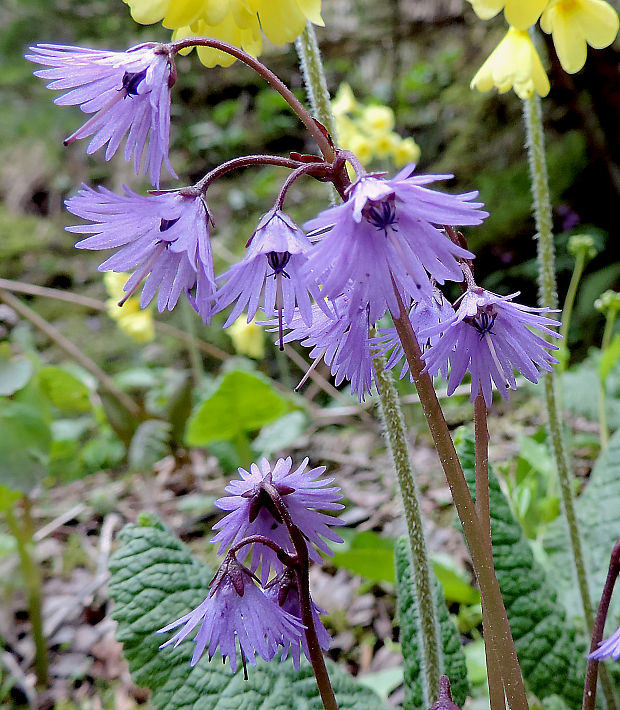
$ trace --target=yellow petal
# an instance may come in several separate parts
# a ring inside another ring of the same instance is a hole
[[[212,26],[221,24],[224,20],[229,12],[229,3],[218,0],[204,0],[201,18],[206,24]]]
[[[619,25],[619,21],[618,14],[612,6],[602,0],[583,0],[579,5],[577,12],[577,20],[580,25],[587,43],[594,48],[599,49],[606,47],[613,43],[618,33]]]
[[[181,40],[185,38],[195,36],[200,33],[188,26],[184,26],[175,29],[172,34],[172,41]],[[192,51],[193,47],[191,46],[179,51],[179,54],[184,55],[188,55]]]
[[[507,22],[518,29],[524,30],[536,23],[548,2],[548,0],[507,0],[505,8],[505,17]]]
[[[570,0],[566,3],[559,2],[549,9],[545,25],[550,28],[555,49],[563,69],[568,73],[577,73],[585,64],[587,53],[587,47],[584,35],[578,20],[578,15],[574,11],[574,0]]]
[[[152,24],[160,21],[164,16],[172,0],[123,0],[129,5],[131,14],[135,22],[142,24]]]
[[[174,0],[170,4],[162,23],[166,27],[172,29],[192,24],[200,16],[204,9],[205,2],[202,0]]]
[[[268,39],[275,44],[284,44],[297,38],[303,30],[306,23],[306,18],[297,5],[288,0],[259,0],[253,4],[258,10],[261,26]]]
[[[300,10],[311,23],[320,26],[324,26],[324,22],[321,15],[321,0],[295,0]]]
[[[504,6],[504,0],[468,0],[472,6],[477,16],[481,19],[486,20],[490,19],[499,13]]]

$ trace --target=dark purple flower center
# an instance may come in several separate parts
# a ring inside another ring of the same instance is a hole
[[[392,199],[387,199],[377,203],[371,203],[370,207],[365,208],[364,214],[368,222],[374,226],[379,231],[383,231],[385,236],[387,237],[388,228],[395,232],[398,231],[397,226],[398,222],[394,200]]]
[[[486,334],[493,335],[495,334],[492,329],[496,319],[497,314],[490,315],[489,313],[483,312],[472,318],[468,319],[478,332],[481,340],[483,339]]]
[[[125,72],[122,79],[122,86],[120,90],[125,92],[125,96],[134,96],[138,95],[138,88],[140,84],[144,79],[148,70],[146,68],[141,71],[132,73]]]
[[[160,224],[159,231],[162,232],[166,231],[172,227],[180,218],[181,217],[177,217],[177,218],[169,220],[170,219],[163,218],[161,219]]]
[[[290,278],[289,274],[284,270],[290,260],[291,254],[288,252],[272,252],[267,253],[267,258],[269,266],[273,269],[273,276],[281,274],[287,278]]]

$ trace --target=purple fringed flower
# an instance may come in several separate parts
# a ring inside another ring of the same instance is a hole
[[[164,633],[182,626],[179,632],[159,648],[171,645],[177,647],[200,624],[200,629],[194,639],[196,645],[191,660],[191,667],[196,664],[207,648],[210,661],[218,646],[224,660],[228,659],[231,668],[234,673],[237,667],[237,652],[236,641],[238,641],[244,664],[246,660],[255,666],[257,654],[267,661],[272,660],[279,645],[286,647],[298,645],[305,626],[300,621],[280,606],[257,586],[252,575],[233,558],[229,557],[224,562],[210,586],[209,595],[196,609],[162,628],[157,633]]]
[[[620,628],[618,628],[609,638],[600,642],[596,650],[589,654],[587,658],[601,661],[610,658],[616,662],[620,657]]]
[[[234,265],[218,279],[225,282],[217,294],[218,310],[223,309],[231,303],[237,301],[223,327],[228,327],[238,318],[247,306],[247,321],[251,321],[260,305],[261,295],[264,291],[262,310],[269,316],[278,313],[280,337],[282,343],[282,321],[290,323],[297,307],[305,324],[311,326],[313,313],[310,295],[319,303],[321,308],[328,312],[315,280],[303,268],[307,260],[307,253],[313,245],[290,217],[278,209],[274,209],[262,217],[255,232],[249,241],[247,253],[241,262]]]
[[[289,324],[291,330],[283,339],[284,343],[299,340],[304,347],[311,348],[309,355],[313,360],[311,367],[296,388],[300,389],[311,372],[321,359],[331,368],[331,372],[337,387],[346,379],[351,385],[351,392],[357,394],[360,401],[365,400],[365,394],[371,392],[374,374],[370,344],[368,311],[366,307],[359,308],[351,304],[347,294],[331,301],[336,315],[329,317],[315,305],[312,326],[307,326],[299,315],[295,316]],[[271,331],[275,330],[277,325],[275,321],[270,321],[265,324],[272,326]]]
[[[267,585],[266,595],[277,603],[286,612],[301,621],[302,616],[299,595],[294,576],[290,570],[286,570],[280,575]],[[299,669],[301,653],[302,650],[308,660],[311,661],[305,633],[301,633],[299,641],[292,637],[283,644],[281,660],[284,661],[290,653],[295,669]],[[318,614],[326,614],[325,610],[319,607],[311,599],[313,621],[319,645],[324,651],[328,650],[331,643],[331,639]]]
[[[478,195],[477,191],[459,195],[444,194],[422,187],[429,182],[453,177],[449,175],[411,176],[414,166],[410,165],[389,180],[365,174],[348,188],[348,200],[343,204],[329,208],[303,226],[320,238],[309,258],[309,265],[323,287],[322,293],[333,300],[350,288],[349,295],[352,307],[362,309],[368,306],[370,323],[375,324],[389,308],[394,314],[399,311],[394,284],[405,302],[433,296],[428,273],[440,284],[446,279],[461,281],[463,277],[457,258],[474,258],[472,253],[456,245],[433,225],[478,225],[488,214],[480,209],[482,203],[470,202]]]
[[[82,249],[120,249],[100,265],[99,270],[121,272],[135,270],[123,288],[128,298],[146,277],[139,305],[144,308],[153,298],[159,288],[158,311],[174,308],[181,293],[185,292],[189,301],[206,323],[210,319],[215,290],[215,281],[209,233],[209,213],[201,195],[189,189],[145,197],[137,194],[125,187],[125,195],[119,195],[102,187],[95,190],[84,184],[78,194],[66,201],[66,207],[73,214],[94,223],[67,227],[68,232],[94,235],[77,242],[76,247]]]
[[[471,374],[471,401],[482,391],[488,407],[492,400],[492,382],[494,382],[502,397],[507,400],[507,389],[517,389],[513,368],[535,383],[540,379],[541,370],[552,371],[552,365],[558,362],[547,350],[558,350],[556,345],[533,333],[529,328],[535,328],[551,337],[561,337],[549,326],[559,326],[559,322],[539,314],[552,312],[546,308],[532,308],[511,302],[518,293],[503,297],[477,287],[468,291],[461,297],[458,309],[451,319],[442,322],[420,333],[420,337],[437,338],[422,356],[426,362],[424,370],[435,376],[449,364],[448,395],[452,394],[467,372]]]
[[[434,288],[432,297],[429,301],[425,300],[414,303],[409,312],[409,318],[422,353],[435,342],[439,336],[421,338],[419,333],[437,325],[442,322],[453,318],[455,312],[453,308],[438,289]],[[386,369],[391,370],[403,360],[402,367],[398,378],[402,380],[409,371],[409,366],[399,337],[395,328],[379,329],[380,336],[371,340],[371,347],[375,355],[384,355],[392,351],[386,363]],[[440,369],[440,373],[446,380],[448,376],[447,361],[444,367]],[[409,379],[413,381],[411,374]]]
[[[276,489],[288,511],[292,521],[302,532],[309,542],[309,556],[316,562],[321,563],[321,557],[313,546],[328,554],[332,554],[325,540],[342,542],[341,538],[332,531],[329,526],[344,524],[335,517],[318,512],[322,510],[338,511],[345,506],[336,502],[342,498],[337,487],[324,488],[335,479],[319,479],[326,469],[322,466],[305,471],[309,460],[305,458],[298,468],[291,472],[292,461],[290,457],[277,460],[273,468],[265,458],[260,459],[260,465],[253,463],[249,472],[239,467],[239,474],[242,480],[232,480],[225,490],[232,495],[218,499],[216,505],[229,513],[212,528],[218,532],[211,541],[220,543],[219,553],[249,535],[261,535],[269,538],[286,551],[294,552],[286,527],[264,488],[268,484]],[[264,583],[268,578],[271,566],[279,572],[283,566],[272,549],[263,545],[253,545],[251,569],[256,570],[261,562],[261,577]]]
[[[133,157],[136,173],[140,173],[140,166],[146,148],[143,170],[150,178],[152,184],[158,188],[162,162],[173,177],[177,177],[168,159],[170,112],[170,89],[176,77],[173,59],[165,45],[149,43],[136,46],[124,52],[107,51],[60,45],[40,44],[30,48],[33,53],[25,56],[29,61],[51,67],[34,72],[37,77],[53,80],[46,86],[51,89],[70,90],[54,100],[59,105],[80,105],[83,112],[96,114],[63,142],[67,145],[80,138],[93,136],[87,148],[87,154],[93,153],[106,144],[105,159],[109,160],[116,152],[123,138],[127,134],[124,155],[126,161]]]

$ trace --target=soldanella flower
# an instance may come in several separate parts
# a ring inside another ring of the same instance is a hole
[[[538,382],[542,371],[552,371],[552,365],[559,363],[547,350],[558,350],[557,346],[532,332],[533,327],[550,337],[560,337],[552,328],[561,324],[543,315],[550,309],[529,307],[512,302],[517,293],[502,297],[477,287],[470,289],[461,297],[459,307],[454,316],[420,333],[420,337],[433,339],[440,335],[422,355],[426,363],[424,370],[435,376],[449,364],[448,394],[452,394],[468,370],[471,375],[471,400],[475,399],[479,391],[483,393],[486,403],[491,406],[493,382],[501,396],[507,400],[507,389],[516,389],[515,369],[534,383]]]
[[[409,317],[421,351],[423,352],[441,336],[437,335],[431,337],[420,337],[420,333],[436,326],[440,323],[452,319],[455,313],[453,308],[438,289],[434,289],[433,297],[429,300],[425,300],[414,303],[410,310]],[[379,330],[379,336],[370,343],[375,355],[384,355],[392,351],[386,362],[386,369],[390,370],[402,363],[399,379],[403,378],[409,371],[409,366],[399,337],[395,328],[388,328]],[[446,363],[439,373],[447,380],[448,369]]]
[[[92,235],[75,244],[79,249],[119,249],[99,266],[99,271],[134,272],[124,286],[125,299],[130,297],[145,279],[140,304],[144,309],[151,301],[159,289],[157,304],[159,311],[174,308],[181,293],[185,293],[189,301],[205,322],[210,319],[215,289],[212,254],[209,236],[209,214],[201,195],[190,189],[143,197],[126,188],[123,196],[101,187],[95,190],[84,184],[78,194],[66,201],[66,207],[73,214],[92,223],[66,227],[70,232]]]
[[[292,461],[289,457],[277,461],[273,466],[263,457],[258,464],[253,463],[248,471],[239,467],[240,480],[232,480],[225,490],[231,495],[215,501],[217,506],[229,513],[212,528],[218,531],[212,541],[220,543],[219,555],[229,546],[250,535],[262,535],[269,538],[286,551],[293,552],[286,526],[271,497],[272,489],[278,494],[293,523],[300,529],[309,543],[309,554],[312,559],[320,563],[321,559],[314,546],[327,554],[331,552],[326,540],[341,542],[340,538],[328,526],[343,524],[338,519],[319,511],[335,511],[344,508],[338,501],[342,498],[337,487],[328,487],[334,478],[320,479],[325,470],[324,466],[307,470],[308,458],[292,471]],[[256,544],[252,552],[252,569],[256,569],[261,561],[261,578],[266,582],[271,566],[278,571],[283,567],[272,548]]]
[[[550,0],[468,0],[479,18],[486,20],[496,16],[503,8],[506,20],[511,25],[518,29],[525,30],[532,25],[536,23],[542,12],[548,4]]]
[[[589,654],[588,658],[600,661],[610,658],[615,661],[620,658],[620,627],[609,638],[599,643],[598,648],[593,652]]]
[[[390,180],[366,174],[349,187],[345,204],[328,208],[304,226],[319,236],[319,240],[310,254],[309,265],[323,286],[322,294],[334,300],[346,291],[353,313],[367,308],[370,324],[376,323],[388,310],[398,313],[398,301],[394,290],[395,286],[405,302],[432,296],[431,276],[440,284],[447,279],[460,281],[464,278],[457,258],[473,258],[472,253],[456,245],[434,225],[478,225],[488,214],[481,210],[482,204],[472,201],[478,192],[454,195],[433,191],[423,186],[437,180],[452,177],[445,175],[412,176],[414,166],[410,165]]]
[[[175,30],[174,38],[199,35],[215,37],[239,46],[251,54],[258,55],[262,49],[262,32],[272,43],[281,44],[293,41],[303,30],[307,20],[322,26],[323,22],[320,14],[321,0],[214,0],[186,0],[182,2],[175,0],[124,0],[130,7],[133,19],[142,24],[151,24],[161,20],[165,27]],[[228,65],[235,59],[214,49],[199,48],[198,53],[202,61],[208,66],[219,64]]]
[[[286,570],[267,585],[266,595],[273,600],[286,612],[301,621],[302,616],[299,595],[294,575],[289,570]],[[308,660],[311,660],[305,633],[297,641],[293,636],[283,644],[281,660],[285,660],[290,654],[294,666],[298,671],[302,650]],[[320,619],[319,614],[326,614],[325,610],[321,609],[311,599],[313,624],[315,629],[320,647],[324,650],[328,649],[332,639]]]
[[[237,669],[237,642],[244,661],[255,665],[257,655],[267,661],[272,660],[279,646],[286,648],[299,644],[304,627],[300,620],[289,613],[275,601],[267,596],[256,584],[254,576],[233,557],[227,557],[210,585],[209,595],[196,609],[160,629],[158,633],[164,633],[182,626],[180,631],[160,647],[172,646],[177,647],[196,627],[200,628],[194,639],[195,646],[190,665],[195,665],[207,649],[210,661],[218,647],[223,659],[228,661],[233,672]]]
[[[25,55],[30,61],[50,67],[34,72],[36,76],[51,80],[47,87],[56,90],[69,90],[54,100],[58,105],[79,105],[85,113],[95,115],[65,140],[65,146],[78,139],[92,136],[86,152],[92,154],[105,145],[105,159],[109,160],[116,152],[126,135],[124,160],[133,160],[136,171],[148,174],[153,185],[159,186],[162,163],[174,178],[176,176],[168,159],[170,112],[170,89],[176,77],[172,58],[164,45],[142,44],[123,52],[117,52],[58,45],[41,44],[31,47],[32,54]]]
[[[569,73],[577,73],[585,64],[587,53],[587,45],[599,49],[610,46],[618,34],[619,24],[618,14],[612,6],[603,0],[551,0],[541,19],[541,27],[546,33],[551,34],[558,57],[564,70]]]
[[[347,296],[343,295],[331,302],[334,309],[334,316],[328,316],[315,305],[312,326],[306,325],[300,315],[295,316],[289,326],[292,330],[284,336],[283,342],[300,341],[301,345],[311,349],[308,356],[314,361],[296,389],[300,389],[314,368],[322,359],[330,368],[337,387],[345,380],[351,383],[351,392],[363,401],[366,393],[371,393],[374,374],[370,345],[368,311],[366,307],[352,306]],[[277,323],[273,321],[267,323],[274,331],[277,327]]]
[[[282,211],[274,209],[262,217],[256,230],[248,243],[247,253],[241,262],[234,265],[218,279],[223,282],[217,296],[218,310],[225,309],[231,302],[236,303],[223,327],[228,327],[247,309],[248,323],[254,316],[260,306],[268,317],[278,313],[280,333],[282,337],[282,322],[290,323],[297,307],[306,325],[312,325],[312,306],[310,295],[328,312],[315,280],[304,267],[307,261],[307,252],[312,249],[312,244],[300,228]]]
[[[472,80],[471,87],[485,93],[495,86],[501,94],[513,88],[515,92],[521,99],[526,99],[536,93],[542,96],[547,96],[550,88],[550,84],[535,47],[527,31],[511,27],[500,43],[481,67]]]

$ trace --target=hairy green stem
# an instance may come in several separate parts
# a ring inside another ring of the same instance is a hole
[[[43,632],[42,609],[42,586],[40,572],[34,554],[34,527],[31,514],[31,502],[28,496],[24,495],[22,499],[22,513],[21,520],[16,516],[13,510],[6,510],[6,517],[9,528],[16,540],[21,572],[25,584],[29,617],[35,649],[34,666],[39,688],[43,688],[47,685],[48,673],[47,650]]]
[[[402,300],[397,292],[400,309],[399,313],[392,313],[393,320],[407,359],[427,422],[461,522],[480,589],[483,604],[486,608],[488,616],[488,637],[494,657],[501,659],[501,671],[506,697],[512,710],[528,710],[528,703],[522,676],[503,600],[495,572],[488,533],[479,518],[435,390],[430,376],[422,371],[424,367],[418,342]]]
[[[428,707],[435,701],[443,666],[443,657],[441,639],[432,589],[431,575],[426,543],[423,530],[421,512],[406,439],[406,429],[391,372],[385,370],[385,359],[381,355],[373,360],[379,395],[379,407],[402,498],[412,557],[412,568],[416,600],[419,616],[418,632],[421,643],[422,655],[421,664],[422,672],[423,706]]]
[[[537,232],[537,251],[539,278],[539,302],[541,306],[554,309],[558,307],[554,242],[552,228],[552,213],[547,173],[541,103],[537,94],[524,100],[524,116],[534,213]],[[570,478],[570,465],[563,436],[561,420],[557,399],[555,372],[544,374],[544,395],[550,441],[557,469],[564,512],[568,525],[571,550],[581,597],[587,632],[590,636],[593,627],[594,617],[579,529],[575,510]],[[602,671],[601,681],[609,710],[617,708],[609,676]]]

